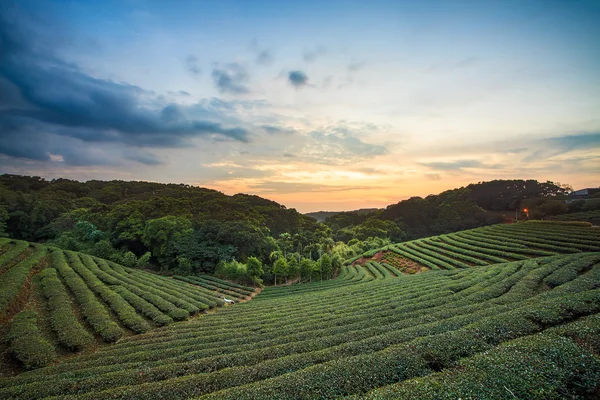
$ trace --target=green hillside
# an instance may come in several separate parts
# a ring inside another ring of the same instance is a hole
[[[137,335],[125,336],[115,344],[0,381],[0,398],[31,399],[36,398],[87,399],[125,398],[130,399],[233,399],[364,398],[495,398],[593,398],[598,394],[600,378],[600,251],[600,230],[580,224],[529,223],[521,225],[497,226],[419,241],[415,246],[432,270],[412,275],[403,273],[390,262],[363,259],[346,265],[335,280],[280,287],[266,287],[254,300]],[[390,248],[385,254],[397,254],[393,249],[412,249],[408,243]]]
[[[402,271],[404,266],[416,263],[425,268],[436,270],[441,269],[451,270],[458,268],[468,268],[474,266],[482,266],[537,257],[572,253],[600,251],[600,229],[583,222],[564,222],[530,221],[522,224],[495,225],[396,244],[372,250],[350,261],[354,263],[363,263],[372,259],[380,260],[383,265],[394,267]]]
[[[149,331],[157,327],[188,319],[191,316],[225,304],[224,297],[234,303],[253,295],[253,289],[210,277],[199,277],[174,279],[124,267],[117,264],[81,253],[72,252],[21,241],[1,239],[0,246],[0,320],[5,328],[7,350],[27,368],[34,368],[46,365],[59,356],[69,352],[92,351],[101,342],[112,343],[124,337]],[[12,319],[10,325],[5,323]]]

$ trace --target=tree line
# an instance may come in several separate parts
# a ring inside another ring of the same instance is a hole
[[[483,182],[425,197],[414,197],[373,212],[340,213],[328,218],[322,223],[273,201],[252,195],[240,194],[229,196],[214,190],[183,184],[167,184],[147,182],[52,179],[4,174],[0,176],[0,234],[17,239],[47,243],[66,250],[80,251],[132,267],[151,269],[164,273],[185,275],[205,273],[239,281],[277,283],[293,280],[311,281],[332,278],[345,260],[386,244],[502,222],[506,216],[502,213],[521,207],[521,202],[528,201],[536,209],[555,212],[557,199],[568,194],[568,188],[550,182],[524,181],[515,180]]]

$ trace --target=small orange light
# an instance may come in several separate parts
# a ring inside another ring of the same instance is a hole
[[[522,210],[526,213],[528,213],[528,209],[526,208],[525,208]]]

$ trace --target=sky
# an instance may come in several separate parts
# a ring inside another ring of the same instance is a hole
[[[164,1],[124,0],[118,1],[0,0],[0,173],[36,175],[48,178],[142,180],[190,184],[216,189],[228,194],[250,193],[271,199],[302,212],[382,207],[413,196],[424,196],[482,181],[497,179],[535,179],[570,184],[575,189],[600,186],[600,0],[400,1]]]

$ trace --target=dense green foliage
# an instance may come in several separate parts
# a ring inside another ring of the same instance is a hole
[[[549,217],[565,212],[597,210],[596,198],[587,202],[577,201],[566,206],[560,201],[568,190],[551,182],[541,183],[531,180],[500,180],[475,184],[423,198],[414,197],[380,210],[362,210],[356,213],[336,213],[322,224],[270,200],[243,194],[227,196],[217,191],[186,185],[164,184],[147,182],[101,181],[80,182],[64,179],[47,180],[37,177],[0,175],[0,236],[6,234],[12,238],[47,242],[62,249],[82,252],[130,267],[157,269],[166,274],[191,275],[222,270],[220,276],[246,283],[273,284],[278,275],[273,272],[277,258],[272,253],[281,254],[290,267],[278,281],[325,279],[336,274],[344,259],[355,257],[372,248],[381,247],[375,240],[397,242],[494,224],[514,215],[514,210],[528,205],[530,217]],[[240,267],[235,274],[235,262],[246,264],[250,257],[255,257],[263,266],[263,275],[249,274]],[[318,274],[301,269],[302,257],[319,263]],[[321,257],[325,254],[333,260],[330,272],[328,262],[323,272]],[[297,261],[293,261],[292,253],[298,253]],[[520,218],[526,217],[526,213],[520,212]]]
[[[396,242],[474,228],[501,222],[514,216],[515,210],[530,206],[532,217],[538,218],[567,212],[567,206],[557,199],[567,199],[568,189],[549,182],[543,183],[533,180],[495,180],[469,185],[459,189],[448,190],[437,195],[431,195],[424,198],[414,197],[389,206],[385,209],[366,214],[362,213],[339,213],[326,219],[325,223],[332,229],[335,239],[347,241],[353,238],[363,240],[369,237],[387,237]],[[523,212],[520,218],[527,216]]]
[[[151,265],[162,270],[186,274],[203,272],[212,273],[220,262],[235,259],[245,262],[251,255],[263,262],[268,261],[270,253],[279,249],[281,234],[289,235],[291,247],[307,247],[311,257],[316,257],[316,249],[331,235],[328,228],[312,219],[272,201],[255,196],[240,194],[231,197],[214,190],[185,185],[115,181],[89,181],[84,183],[65,179],[45,180],[41,178],[11,175],[0,175],[0,237],[4,229],[11,238],[33,241],[51,241],[53,245],[66,250],[80,251],[129,266],[147,267]]]

